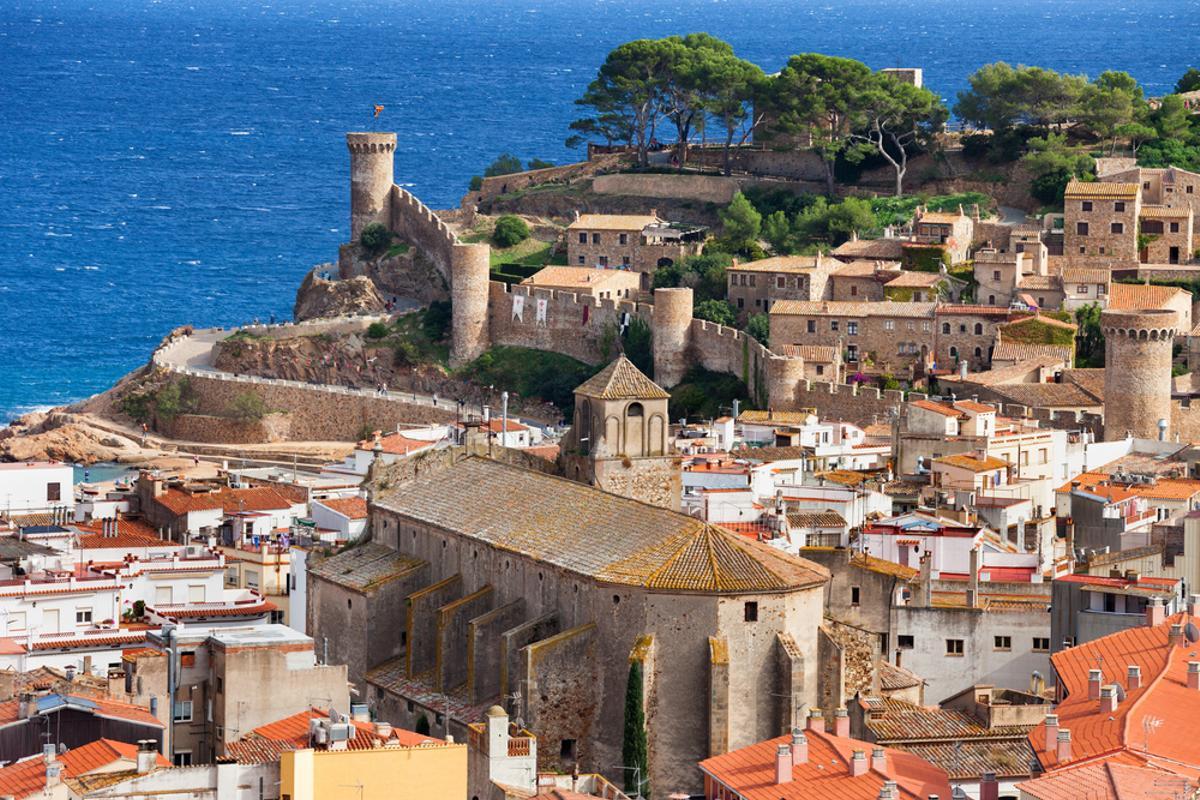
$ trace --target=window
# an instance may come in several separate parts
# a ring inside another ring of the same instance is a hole
[[[894,320],[884,320],[884,330],[891,331],[895,329],[895,324]]]
[[[974,331],[975,335],[982,335],[984,331],[982,323],[976,323],[974,327]]]
[[[942,333],[947,335],[951,333],[951,327],[949,323],[943,323],[942,328]]]
[[[806,329],[808,333],[816,333],[816,321],[811,319],[807,321]]]
[[[577,263],[581,265],[585,265],[586,263],[586,259],[584,255],[581,254],[577,256]]]
[[[193,702],[190,700],[178,701],[174,704],[173,722],[191,722],[193,714]]]
[[[1050,648],[1050,641],[1049,637],[1033,637],[1033,648],[1034,652],[1049,652]]]
[[[619,233],[619,244],[624,245],[628,244],[628,233]]]
[[[999,281],[1001,278],[1001,272],[998,270],[994,270],[993,275],[993,280]]]
[[[744,604],[744,620],[748,622],[753,622],[758,620],[758,603],[755,601],[749,601]]]
[[[751,274],[748,277],[750,287],[756,287],[756,275]]]
[[[598,261],[599,265],[604,267],[608,266],[609,262],[609,258],[605,255],[598,256]]]
[[[7,631],[24,631],[26,628],[26,612],[9,612],[7,616]]]
[[[966,324],[965,323],[959,325],[959,332],[963,334],[967,333],[968,328]]]
[[[1089,212],[1093,210],[1093,205],[1091,201],[1081,201],[1081,210],[1085,212]]]
[[[1188,194],[1193,194],[1194,192],[1194,188],[1191,184],[1186,187],[1185,193]]]
[[[592,244],[596,245],[600,244],[601,238],[599,233],[592,233]]]
[[[914,637],[911,635],[899,635],[897,638],[897,645],[899,649],[914,649]]]
[[[1124,212],[1126,209],[1126,205],[1124,201],[1114,201],[1114,212]]]
[[[839,320],[831,320],[830,325],[830,330],[834,332],[839,330]]]
[[[176,750],[174,753],[174,765],[178,767],[186,767],[192,765],[192,751],[182,751]]]
[[[1077,222],[1077,234],[1081,236],[1085,236],[1089,235],[1089,223],[1080,221],[1082,222]]]
[[[926,332],[930,332],[932,327],[932,323],[928,321],[924,321],[922,324],[922,331]]]
[[[989,295],[988,300],[988,304],[990,305],[994,305],[996,304],[996,300],[995,295]]]
[[[847,331],[848,335],[853,336],[857,335],[858,331],[858,323],[855,321],[848,321],[847,326]]]
[[[188,599],[189,603],[204,603],[206,598],[206,586],[202,584],[188,585]]]
[[[46,486],[47,502],[56,502],[61,500],[61,484],[57,482],[49,483]]]
[[[1086,254],[1086,247],[1080,245],[1079,249],[1079,253],[1082,254]]]
[[[89,608],[87,609],[76,609],[76,625],[91,624],[93,620],[93,610]]]
[[[964,641],[961,639],[946,639],[946,656],[964,656]]]
[[[815,368],[816,373],[819,377],[824,374],[824,366],[819,364]]]
[[[215,685],[216,693],[219,694],[223,693],[223,679],[221,676],[217,676],[215,681]]]
[[[588,236],[587,232],[581,232],[578,234],[579,244],[588,244]]]
[[[630,256],[622,256],[622,265],[627,266],[631,265],[631,260]]]
[[[861,591],[859,586],[851,586],[851,605],[855,607],[859,606],[860,604]]]
[[[949,356],[954,359],[957,359],[958,355],[957,347],[951,346],[949,349]]]
[[[784,289],[786,285],[786,280],[784,276],[776,276],[776,288],[780,289]]]
[[[1169,226],[1171,233],[1177,233],[1180,231],[1179,222],[1171,222]]]
[[[180,663],[181,667],[194,667],[196,662],[196,655],[194,651],[180,652]]]
[[[1000,635],[994,637],[994,649],[1000,651],[1007,651],[1011,650],[1011,636],[998,636]]]
[[[737,301],[737,307],[740,309],[744,308],[744,298],[738,296]]]
[[[1123,234],[1124,230],[1124,226],[1122,222],[1112,222],[1110,228],[1111,234]]]
[[[981,347],[978,347],[974,348],[974,355],[977,359],[982,357],[982,349]]]
[[[644,414],[644,409],[641,403],[635,402],[629,405],[627,409],[627,416],[632,417],[642,417]]]
[[[576,739],[563,739],[560,743],[560,758],[565,761],[574,761],[576,757]]]

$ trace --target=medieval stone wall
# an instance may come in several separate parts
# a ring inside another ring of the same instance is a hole
[[[485,204],[489,201],[506,194],[520,191],[533,186],[555,183],[565,183],[593,176],[608,170],[617,168],[630,160],[629,154],[605,154],[588,161],[579,162],[540,169],[483,178],[481,188],[475,191],[471,191],[462,197],[461,207],[466,209]]]
[[[430,209],[414,195],[402,187],[394,185],[392,189],[391,214],[391,229],[425,253],[445,280],[452,284],[452,248],[457,242],[457,238],[445,223]]]
[[[239,421],[228,416],[213,414],[187,414],[179,415],[169,422],[163,422],[164,433],[173,439],[184,441],[223,444],[249,444],[278,442],[291,440],[291,415],[287,413],[271,413],[256,421]]]

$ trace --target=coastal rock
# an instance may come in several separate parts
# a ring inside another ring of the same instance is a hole
[[[84,422],[71,422],[46,430],[31,432],[27,429],[11,428],[16,433],[0,442],[0,461],[53,460],[89,464],[101,461],[121,461],[140,460],[143,456],[142,450],[128,440],[91,427]]]
[[[298,290],[293,315],[296,321],[361,313],[377,313],[384,310],[385,302],[370,279],[362,276],[349,279],[332,281],[320,278],[315,270],[307,275]]]

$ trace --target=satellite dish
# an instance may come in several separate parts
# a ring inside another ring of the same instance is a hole
[[[1200,640],[1200,630],[1194,622],[1189,622],[1185,629],[1184,633],[1187,641],[1193,644]]]

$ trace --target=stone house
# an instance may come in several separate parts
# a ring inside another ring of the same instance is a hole
[[[569,265],[573,266],[628,269],[640,273],[642,290],[650,290],[654,271],[661,267],[671,266],[684,257],[701,254],[706,231],[704,227],[664,221],[653,210],[647,215],[581,214],[569,225],[566,232]]]
[[[781,300],[819,300],[825,297],[830,274],[839,266],[837,262],[818,254],[814,256],[779,256],[747,262],[736,262],[726,269],[728,280],[728,298],[742,316],[768,312],[775,303]]]
[[[884,286],[902,273],[899,261],[855,260],[835,269],[830,275],[828,282],[830,299],[837,301],[859,302],[864,301],[881,301],[885,299]]]
[[[1175,167],[1159,168],[1134,168],[1101,175],[1098,180],[1105,182],[1129,182],[1141,186],[1142,199],[1145,204],[1178,209],[1188,207],[1196,214],[1200,214],[1200,174]]]
[[[1084,306],[1096,303],[1103,307],[1107,306],[1111,279],[1111,271],[1102,268],[1067,267],[1061,271],[1061,283],[1063,294],[1062,308],[1072,312]]]
[[[903,247],[905,239],[894,237],[886,237],[874,239],[860,239],[855,232],[850,239],[832,250],[831,255],[836,259],[845,263],[852,263],[856,261],[899,261],[904,253]]]
[[[869,369],[896,374],[923,370],[924,361],[932,351],[935,303],[895,302],[780,301],[771,308],[771,349],[776,350],[788,344],[833,346],[839,348],[848,369]]]
[[[975,252],[973,270],[976,283],[976,299],[980,304],[1002,307],[1018,306],[1033,309],[1056,309],[1062,306],[1064,298],[1062,281],[1059,276],[1047,274],[1046,259],[1038,259],[1028,251],[1002,250],[983,248]],[[1039,243],[1039,247],[1044,250],[1045,246]]]
[[[920,206],[916,211],[912,225],[912,241],[922,244],[934,244],[944,246],[952,264],[961,264],[969,259],[973,233],[974,221],[960,206],[957,212],[932,212]]]
[[[600,299],[621,299],[636,298],[641,288],[641,275],[633,270],[616,268],[598,269],[564,266],[546,266],[533,275],[523,280],[520,284],[537,288],[565,291]]]
[[[1140,220],[1140,232],[1146,236],[1146,244],[1139,252],[1139,259],[1142,263],[1161,264],[1179,264],[1191,262],[1195,253],[1194,226],[1194,211],[1188,206],[1174,208],[1147,205],[1143,207]]]
[[[844,372],[842,364],[840,348],[833,346],[807,345],[789,345],[780,347],[780,354],[789,357],[804,358],[804,376],[806,380],[815,381],[824,381],[841,383],[844,379]]]
[[[1082,263],[1112,267],[1128,267],[1138,264],[1137,232],[1142,203],[1140,187],[1137,183],[1085,182],[1073,180],[1067,186],[1064,197],[1064,256],[1073,264]]]
[[[950,368],[965,361],[973,370],[985,369],[990,363],[999,327],[1013,319],[1016,313],[1006,307],[997,307],[982,305],[939,305],[935,312],[935,344],[932,349],[937,367]]]
[[[883,294],[886,299],[898,302],[936,302],[944,296],[949,296],[957,286],[963,286],[962,282],[945,274],[914,271],[903,271],[886,282],[883,287]]]
[[[762,740],[807,711],[819,696],[818,639],[826,571],[819,566],[684,515],[606,493],[580,483],[478,457],[424,463],[407,479],[377,490],[372,506],[371,533],[374,544],[421,564],[426,582],[408,589],[400,611],[380,621],[380,634],[399,655],[382,664],[368,664],[366,699],[376,714],[403,727],[461,736],[495,704],[505,705],[538,739],[539,771],[601,771],[612,779],[621,778],[622,728],[632,661],[641,665],[652,784],[694,791],[700,787],[694,766],[703,757]],[[342,653],[350,636],[363,648],[362,632],[321,625],[313,631]],[[314,605],[331,608],[345,602],[339,593],[326,594],[327,581],[315,574],[310,589]],[[348,574],[337,562],[353,552],[331,557],[331,571]]]

